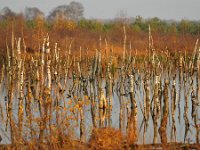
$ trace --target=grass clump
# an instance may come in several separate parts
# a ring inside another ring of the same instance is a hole
[[[122,131],[120,131],[116,129],[107,127],[107,128],[94,129],[92,132],[92,133],[91,137],[89,141],[89,146],[90,144],[91,149],[105,149],[109,150],[114,149],[125,149],[124,139],[125,141],[125,139],[121,132]]]

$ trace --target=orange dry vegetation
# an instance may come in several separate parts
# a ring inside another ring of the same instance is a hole
[[[91,149],[99,149],[103,150],[104,149],[108,150],[115,149],[124,149],[126,148],[124,143],[125,139],[121,132],[119,130],[112,128],[107,127],[107,128],[94,129],[92,132],[92,133],[91,137],[89,141],[89,146],[90,144]]]
[[[76,26],[71,27],[71,22],[67,22],[67,27],[60,22],[55,22],[52,26],[48,28],[46,20],[36,20],[35,22],[36,24],[34,28],[28,26],[26,21],[20,16],[14,20],[7,21],[7,25],[4,27],[0,27],[0,55],[6,57],[7,44],[10,50],[11,48],[11,42],[12,30],[16,41],[18,37],[23,37],[27,50],[27,52],[32,54],[40,52],[42,45],[44,36],[48,33],[50,37],[50,45],[52,52],[54,49],[55,43],[57,43],[60,50],[61,55],[65,54],[71,43],[71,49],[73,55],[79,54],[79,49],[82,48],[82,54],[88,54],[88,57],[93,56],[95,53],[96,49],[100,49],[103,51],[107,50],[108,54],[111,48],[115,56],[121,56],[123,51],[123,43],[124,37],[123,26],[119,24],[114,28],[107,31],[107,32],[95,30],[83,29]],[[196,40],[198,37],[197,35],[185,34],[178,34],[173,32],[164,34],[157,31],[152,31],[153,46],[157,51],[166,50],[166,48],[170,52],[185,52],[185,51],[189,53],[193,51]],[[135,55],[137,49],[137,56],[142,56],[146,55],[148,47],[148,32],[138,32],[133,30],[127,25],[126,32],[127,38],[126,45],[127,53],[130,50],[133,55]],[[22,45],[22,52],[24,49]],[[101,38],[101,45],[100,42],[100,36]]]
[[[133,131],[129,131],[127,137],[127,142],[131,145],[135,143],[137,139],[137,133],[134,129]]]

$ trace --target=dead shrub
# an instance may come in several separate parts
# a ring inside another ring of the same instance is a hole
[[[92,133],[91,137],[89,141],[89,145],[91,146],[91,149],[103,149],[101,150],[105,149],[107,150],[116,149],[124,149],[124,143],[123,145],[124,137],[120,131],[116,129],[112,128],[102,128],[100,129],[94,129],[92,132]]]

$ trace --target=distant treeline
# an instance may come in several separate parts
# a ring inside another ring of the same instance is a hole
[[[158,50],[165,50],[181,52],[185,51],[192,52],[197,38],[199,38],[200,28],[200,21],[194,21],[183,19],[181,21],[167,20],[162,20],[156,17],[154,18],[145,19],[140,16],[136,16],[135,18],[128,18],[122,14],[110,20],[102,19],[88,19],[84,18],[84,8],[82,4],[77,2],[72,2],[68,5],[62,5],[55,8],[46,16],[42,11],[37,8],[25,8],[24,12],[18,13],[14,12],[8,7],[3,8],[0,12],[0,54],[5,55],[7,47],[12,47],[11,43],[12,39],[12,33],[14,33],[15,38],[22,37],[26,45],[27,49],[31,52],[40,52],[44,37],[48,33],[50,37],[50,47],[52,44],[52,50],[55,42],[58,43],[61,52],[66,50],[69,44],[74,52],[79,51],[80,47],[84,50],[94,50],[100,48],[100,39],[104,47],[111,48],[116,52],[119,52],[119,56],[123,45],[123,39],[124,35],[123,26],[126,25],[127,39],[127,48],[133,50],[138,50],[143,53],[144,53],[148,46],[149,39],[148,38],[149,26],[150,24],[154,48]]]
[[[14,12],[8,7],[3,8],[0,12],[0,26],[1,28],[6,26],[11,18],[15,19],[21,16],[25,21],[27,27],[32,28],[37,28],[37,22],[39,18],[43,20],[47,29],[51,29],[57,25],[62,26],[70,30],[76,28],[87,29],[95,31],[109,32],[107,31],[114,29],[121,23],[126,23],[131,30],[138,32],[148,32],[148,26],[150,25],[153,31],[164,33],[176,33],[185,34],[187,33],[195,35],[199,35],[200,29],[200,21],[195,21],[184,19],[180,21],[170,20],[162,20],[156,17],[147,19],[142,18],[141,16],[137,16],[133,18],[128,18],[124,15],[120,15],[113,19],[108,20],[98,19],[84,19],[84,8],[82,4],[78,2],[72,2],[68,5],[62,5],[58,6],[51,11],[47,16],[39,9],[35,7],[30,8],[29,6],[25,8],[24,12],[18,13]]]

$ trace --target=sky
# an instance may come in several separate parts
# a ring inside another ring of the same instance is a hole
[[[127,17],[134,17],[139,15],[144,18],[148,18],[157,17],[161,19],[165,19],[167,20],[171,19],[176,20],[186,19],[193,20],[200,20],[200,0],[76,0],[76,2],[81,2],[84,7],[85,11],[84,12],[84,17],[92,19],[111,19],[117,17],[121,11],[125,13]],[[16,12],[22,12],[25,7],[37,7],[47,15],[51,10],[59,5],[63,5],[64,4],[68,5],[72,0],[0,0],[0,9],[1,9],[7,6],[12,10]]]

